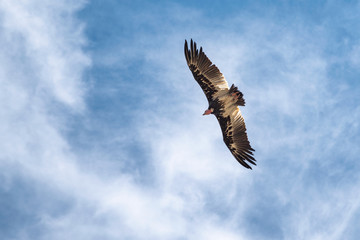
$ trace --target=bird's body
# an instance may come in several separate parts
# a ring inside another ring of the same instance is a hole
[[[248,163],[256,165],[255,162],[256,161],[252,155],[254,150],[250,145],[247,136],[245,123],[238,106],[245,106],[245,101],[241,92],[233,85],[229,88],[227,83],[223,75],[219,70],[207,57],[203,51],[196,48],[196,43],[191,40],[190,49],[188,47],[187,41],[185,40],[184,50],[187,63],[196,81],[197,81],[204,92],[210,105],[203,115],[214,114],[218,120],[223,134],[223,138],[225,143],[238,162],[247,168],[251,168]]]

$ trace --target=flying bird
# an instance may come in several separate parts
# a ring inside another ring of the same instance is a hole
[[[238,162],[245,167],[251,169],[250,163],[256,165],[253,155],[254,150],[251,146],[247,136],[245,123],[238,106],[245,106],[245,101],[242,94],[234,84],[229,88],[224,76],[219,70],[208,58],[203,51],[201,46],[199,51],[191,38],[190,49],[186,40],[184,46],[185,57],[189,68],[193,75],[205,94],[210,105],[203,115],[214,114],[220,125],[225,143]]]

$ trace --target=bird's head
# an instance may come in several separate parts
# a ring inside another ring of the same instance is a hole
[[[204,115],[208,115],[213,113],[214,109],[212,108],[210,108],[206,110],[203,114]]]

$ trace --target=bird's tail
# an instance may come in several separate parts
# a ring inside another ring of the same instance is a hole
[[[234,84],[232,84],[229,90],[229,94],[232,95],[232,96],[237,98],[237,100],[236,104],[241,106],[245,106],[245,100],[244,100],[242,92],[239,91],[237,87],[234,86]]]

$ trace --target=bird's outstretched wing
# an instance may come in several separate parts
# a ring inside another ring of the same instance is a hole
[[[198,83],[204,92],[209,102],[213,101],[217,96],[221,94],[221,92],[228,89],[228,85],[223,75],[219,70],[208,58],[202,50],[202,47],[198,50],[195,43],[191,38],[190,46],[190,50],[188,47],[187,41],[185,40],[184,48],[185,56],[188,65],[195,79]]]
[[[234,111],[229,114],[224,113],[227,111],[219,111],[219,113],[214,113],[219,122],[223,135],[223,139],[225,143],[238,162],[245,167],[251,169],[251,167],[248,163],[256,165],[255,160],[253,156],[254,149],[250,145],[250,143],[247,136],[245,123],[240,111],[237,106]],[[224,109],[223,102],[217,101],[217,108]]]

